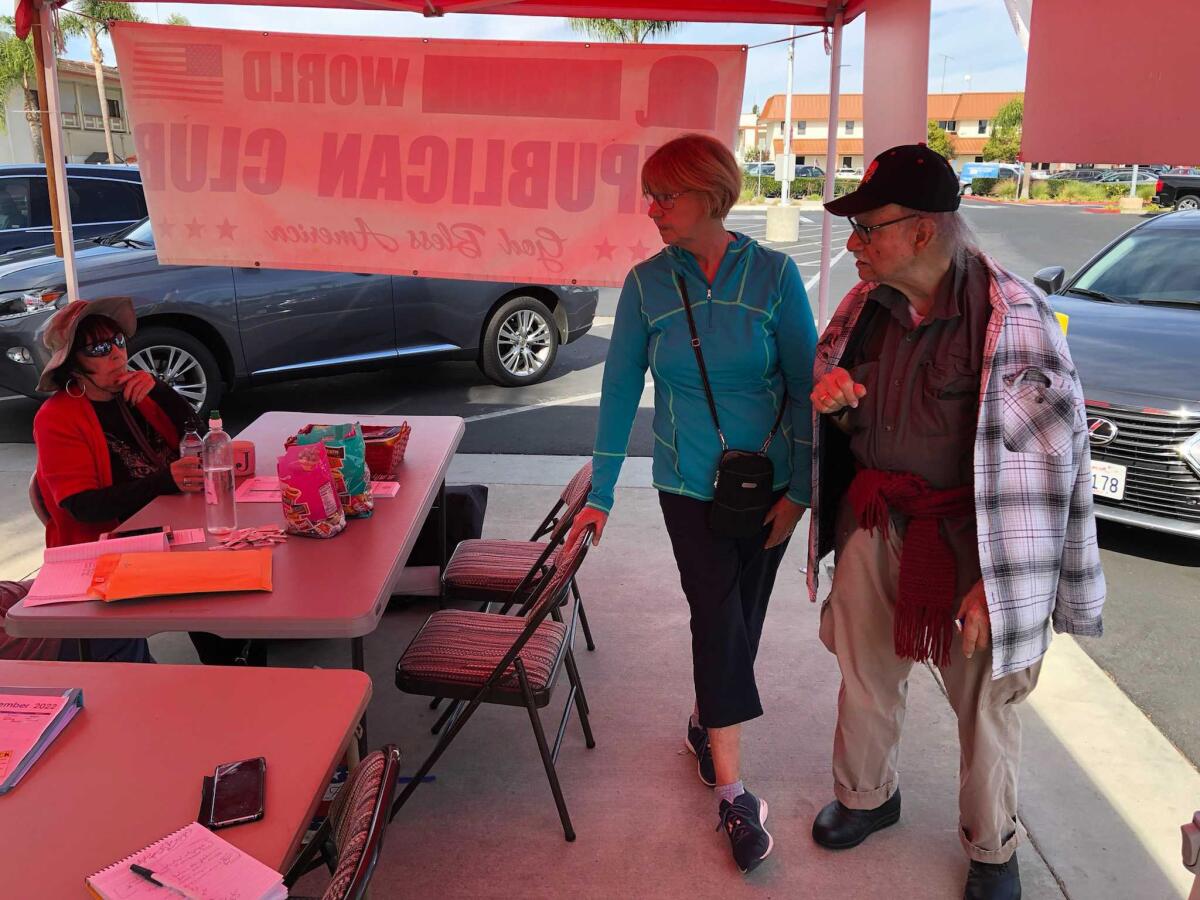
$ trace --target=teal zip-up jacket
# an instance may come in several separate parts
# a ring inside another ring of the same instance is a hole
[[[603,377],[589,506],[609,513],[649,367],[654,379],[654,430],[653,485],[661,491],[711,501],[721,446],[707,403],[675,274],[684,277],[721,423],[729,448],[758,451],[770,432],[786,392],[790,408],[767,452],[774,465],[774,486],[795,502],[808,505],[811,492],[812,423],[810,401],[816,332],[811,308],[794,260],[735,232],[710,286],[692,253],[672,245],[630,270],[619,300]]]

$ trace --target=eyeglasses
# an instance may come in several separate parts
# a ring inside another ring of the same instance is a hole
[[[870,234],[874,231],[910,219],[919,218],[919,214],[910,214],[891,220],[873,225],[862,225],[851,216],[848,220],[856,235],[862,240],[864,244],[870,244]]]
[[[675,205],[677,198],[687,193],[694,192],[690,190],[677,191],[679,192],[668,193],[644,192],[643,196],[648,204],[655,201],[663,210],[671,210]]]
[[[109,338],[82,346],[81,352],[86,356],[92,358],[102,358],[108,356],[114,347],[122,349],[126,348],[126,339],[124,334],[118,333]]]

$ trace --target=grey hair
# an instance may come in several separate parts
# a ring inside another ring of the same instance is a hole
[[[973,229],[960,211],[940,212],[929,212],[903,207],[904,213],[916,215],[926,218],[934,223],[937,235],[937,240],[952,256],[965,251],[979,252],[978,240]]]

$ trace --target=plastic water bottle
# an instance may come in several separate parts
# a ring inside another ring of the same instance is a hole
[[[200,422],[196,419],[191,419],[187,424],[185,433],[180,443],[180,459],[194,457],[198,458],[202,457],[203,443],[199,435]]]
[[[233,465],[232,440],[223,430],[219,411],[214,410],[210,413],[209,430],[202,443],[202,463],[204,476],[207,531],[220,536],[231,532],[236,526],[236,510]]]

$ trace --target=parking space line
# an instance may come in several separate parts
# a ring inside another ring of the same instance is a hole
[[[600,391],[586,394],[546,401],[539,403],[472,416],[465,417],[464,421],[468,423],[503,417],[525,412],[584,401],[597,399],[601,397]]]
[[[806,292],[812,290],[812,288],[820,278],[820,273],[818,273],[805,282],[805,288]],[[848,252],[848,250],[844,248],[836,257],[832,259],[830,266],[830,273],[833,269],[837,264]]]

